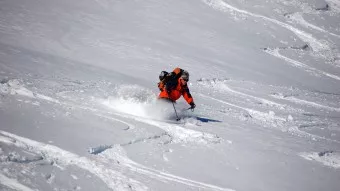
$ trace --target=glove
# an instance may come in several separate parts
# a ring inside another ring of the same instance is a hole
[[[190,109],[194,109],[196,106],[194,102],[191,102],[190,105],[191,106]]]

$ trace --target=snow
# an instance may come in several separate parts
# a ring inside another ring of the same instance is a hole
[[[239,9],[229,4],[222,0],[206,0],[204,2],[216,9],[224,11],[226,11],[230,10],[230,11],[239,13],[256,18],[258,18],[271,22],[289,30],[296,34],[296,35],[304,41],[310,44],[314,51],[318,52],[322,50],[329,50],[329,46],[326,44],[315,38],[310,34],[304,31],[298,29],[290,25],[274,19],[264,16],[247,11]]]
[[[45,158],[55,161],[59,165],[75,165],[79,167],[79,168],[83,168],[96,175],[104,181],[107,185],[113,189],[124,190],[132,187],[137,190],[144,190],[147,188],[139,182],[130,179],[121,174],[117,171],[108,169],[108,168],[103,169],[103,166],[96,164],[96,161],[92,161],[86,158],[83,158],[67,151],[61,149],[52,145],[45,144],[28,139],[21,137],[2,131],[1,133],[0,141],[6,143],[11,143],[18,147],[24,148],[28,148],[28,150],[41,155]],[[111,178],[114,177],[114,179]]]
[[[16,190],[27,191],[33,191],[33,190],[21,184],[17,181],[13,179],[11,179],[7,177],[2,174],[0,174],[0,183],[4,185],[9,188]]]
[[[265,2],[258,0],[248,0],[128,1],[84,0],[80,3],[66,0],[53,1],[13,0],[2,0],[0,4],[0,190],[202,190],[278,190],[339,190],[340,186],[340,82],[340,0],[269,0]],[[158,75],[162,70],[171,71],[177,66],[190,72],[189,88],[197,106],[193,112],[182,97],[174,105],[158,100]],[[177,122],[174,108],[180,118]]]
[[[299,154],[304,158],[308,160],[314,160],[319,162],[327,166],[335,168],[340,168],[340,157],[339,153],[336,153],[332,151],[325,151],[327,152],[322,152],[316,153],[318,152],[304,153]]]

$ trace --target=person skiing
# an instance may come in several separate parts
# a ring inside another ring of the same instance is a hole
[[[172,102],[176,102],[182,95],[186,101],[190,106],[190,109],[194,109],[196,106],[190,93],[187,83],[189,80],[189,74],[187,71],[177,67],[173,70],[174,71],[169,73],[165,71],[162,71],[159,77],[160,81],[158,84],[159,90],[161,91],[158,97],[159,99],[163,99]]]

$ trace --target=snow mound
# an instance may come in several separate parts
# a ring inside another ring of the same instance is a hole
[[[25,88],[23,84],[20,80],[16,79],[9,80],[7,79],[3,79],[0,83],[0,93],[3,95],[7,94],[14,95],[19,95],[26,96],[32,98],[34,98],[34,96],[33,92]]]
[[[25,87],[24,83],[22,80],[16,79],[10,79],[12,80],[6,79],[4,79],[0,81],[0,95],[17,95],[26,97],[34,99],[39,99],[51,102],[59,103],[59,101],[53,98],[40,94],[33,92]]]
[[[313,160],[321,163],[324,165],[334,168],[340,168],[340,154],[339,152],[331,151],[325,151],[321,152],[314,152],[306,153],[308,152],[302,153],[299,155],[308,160]]]
[[[28,152],[32,152],[40,155],[44,157],[44,159],[55,162],[56,165],[65,166],[76,166],[89,172],[101,179],[107,186],[113,190],[148,190],[148,187],[138,181],[128,177],[118,171],[112,166],[103,165],[100,161],[90,159],[62,149],[56,146],[39,142],[23,137],[18,136],[4,131],[0,131],[0,143],[3,144],[15,146],[19,148],[27,149]],[[18,159],[18,155],[13,158]]]

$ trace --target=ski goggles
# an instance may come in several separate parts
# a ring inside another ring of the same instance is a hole
[[[187,82],[189,81],[189,77],[186,75],[182,75],[180,78]]]
[[[181,77],[182,80],[186,82],[190,81],[186,78]]]

